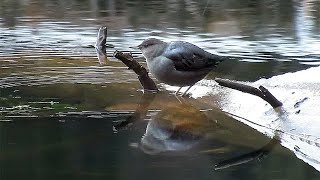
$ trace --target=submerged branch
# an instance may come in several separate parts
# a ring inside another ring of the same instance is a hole
[[[233,89],[246,93],[252,94],[253,95],[258,96],[267,102],[274,108],[276,108],[282,106],[282,103],[271,94],[265,87],[261,86],[260,85],[259,89],[254,87],[238,83],[229,80],[218,78],[216,78],[215,81],[218,82],[219,85]]]

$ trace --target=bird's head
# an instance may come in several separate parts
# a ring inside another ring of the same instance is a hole
[[[167,45],[167,43],[158,39],[154,38],[149,38],[145,40],[141,43],[141,44],[137,46],[141,51],[143,54],[147,59],[150,58],[159,56],[165,49]]]

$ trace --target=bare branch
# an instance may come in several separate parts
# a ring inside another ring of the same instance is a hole
[[[233,89],[246,93],[252,94],[253,95],[258,96],[269,103],[273,108],[276,108],[282,106],[282,103],[273,96],[265,87],[261,86],[260,85],[259,89],[254,87],[238,83],[229,80],[218,78],[216,78],[215,81],[218,82],[219,85]]]
[[[139,80],[145,91],[154,91],[158,92],[158,89],[156,85],[153,80],[149,77],[148,72],[148,71],[135,60],[130,53],[124,53],[119,51],[115,51],[114,53],[114,57],[122,61],[128,68],[133,70],[138,76]]]

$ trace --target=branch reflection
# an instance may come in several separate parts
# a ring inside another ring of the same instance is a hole
[[[218,170],[228,168],[234,166],[239,165],[250,162],[250,161],[257,160],[261,161],[264,158],[278,145],[279,145],[280,141],[275,138],[274,138],[264,146],[261,148],[255,151],[235,157],[222,161],[215,165],[215,170]]]
[[[217,124],[209,120],[205,114],[191,104],[186,101],[181,102],[177,101],[173,103],[168,103],[166,107],[162,108],[160,112],[155,115],[151,117],[151,119],[148,123],[145,134],[142,138],[140,147],[145,153],[152,154],[156,154],[161,152],[174,151],[185,151],[190,149],[199,143],[204,137],[207,130],[206,126],[211,129],[218,128]]]

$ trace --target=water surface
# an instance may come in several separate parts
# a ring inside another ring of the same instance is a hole
[[[63,1],[16,0],[0,2],[0,137],[1,179],[21,178],[26,179],[70,179],[91,178],[136,179],[140,178],[167,179],[319,179],[319,171],[296,157],[294,153],[278,144],[273,145],[267,156],[260,161],[256,160],[236,166],[214,170],[215,165],[235,157],[259,150],[271,141],[270,138],[226,115],[217,108],[199,100],[190,99],[182,103],[165,90],[165,86],[159,85],[164,92],[154,97],[143,97],[140,85],[134,73],[129,70],[112,56],[114,50],[131,51],[135,57],[141,57],[140,53],[130,48],[148,37],[156,37],[166,41],[175,40],[184,40],[194,43],[210,52],[214,52],[231,57],[229,61],[225,62],[206,78],[210,80],[217,76],[240,81],[252,81],[318,66],[320,62],[320,42],[319,1],[226,1],[204,0],[199,2],[178,0],[156,1],[101,1],[97,0],[85,1],[69,0]],[[110,60],[106,66],[99,65],[94,47],[97,32],[100,26],[108,26],[107,54]],[[211,97],[218,101],[220,97]]]

